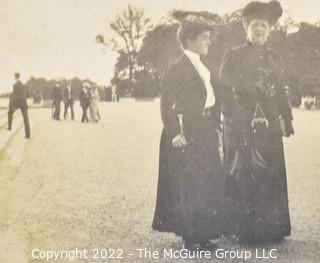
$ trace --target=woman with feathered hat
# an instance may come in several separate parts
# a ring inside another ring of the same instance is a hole
[[[285,163],[282,136],[288,137],[294,134],[292,123],[292,114],[285,90],[284,72],[279,55],[265,45],[272,29],[282,14],[282,8],[278,1],[272,1],[267,3],[259,2],[251,2],[243,10],[243,23],[247,38],[246,43],[229,51],[226,56],[220,70],[220,76],[222,100],[222,110],[224,117],[224,163],[228,182],[230,202],[230,217],[235,219],[229,234],[235,235],[241,242],[254,242],[279,241],[290,234],[291,228],[290,224]]]
[[[187,12],[177,11],[172,14],[180,23],[180,28],[178,32],[178,39],[182,46],[183,54],[179,61],[169,68],[163,82],[164,93],[161,99],[161,115],[164,126],[161,138],[160,147],[159,174],[156,208],[153,223],[153,229],[164,232],[173,232],[183,238],[185,248],[192,249],[200,247],[207,248],[213,245],[209,241],[220,237],[222,230],[221,204],[223,188],[222,183],[222,168],[218,148],[218,138],[216,129],[220,127],[220,103],[216,84],[213,80],[210,72],[200,57],[207,55],[210,42],[210,33],[218,23],[218,16],[205,12]]]

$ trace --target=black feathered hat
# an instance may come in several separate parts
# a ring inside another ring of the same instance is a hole
[[[214,30],[214,28],[220,24],[221,24],[221,19],[219,15],[215,14],[205,11],[200,12],[184,11],[178,11],[176,10],[171,13],[171,15],[175,20],[179,21],[182,26],[192,27],[207,30]]]
[[[278,1],[274,0],[267,3],[265,2],[254,1],[247,4],[243,10],[242,15],[242,17],[246,19],[249,24],[252,19],[263,19],[267,20],[270,24],[271,26],[275,25],[280,17],[282,16],[283,10],[280,3]]]

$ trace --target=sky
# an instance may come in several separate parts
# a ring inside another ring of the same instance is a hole
[[[152,17],[153,23],[157,23],[160,18],[164,16],[172,9],[181,9],[201,11],[205,10],[220,14],[224,14],[244,7],[251,0],[127,0],[0,0],[0,93],[11,91],[13,82],[13,74],[17,71],[21,73],[23,81],[29,80],[30,76],[39,77],[44,77],[48,79],[63,77],[71,78],[75,76],[82,78],[89,78],[101,85],[108,85],[112,77],[117,54],[111,50],[104,48],[95,42],[95,36],[101,33],[107,37],[112,33],[109,24],[117,13],[129,4],[145,8],[148,16]],[[320,21],[320,0],[281,0],[282,5],[285,11],[297,21],[315,22]]]

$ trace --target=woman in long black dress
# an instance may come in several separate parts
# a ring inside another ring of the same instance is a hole
[[[209,34],[216,22],[217,16],[204,12],[175,12],[173,16],[181,22],[181,26],[177,36],[183,48],[183,54],[179,61],[169,68],[163,82],[165,91],[161,99],[161,115],[164,126],[161,138],[160,149],[159,175],[156,206],[153,224],[153,229],[164,232],[172,232],[182,237],[186,248],[205,247],[213,245],[208,240],[219,238],[222,232],[220,203],[222,199],[220,193],[223,192],[222,181],[222,168],[218,148],[218,141],[216,129],[220,127],[220,106],[216,84],[212,81],[210,72],[199,57],[207,54],[210,41]]]
[[[286,236],[290,235],[291,228],[289,214],[285,163],[282,136],[288,137],[293,134],[291,109],[284,88],[283,70],[280,57],[272,50],[267,47],[265,43],[272,28],[282,14],[282,8],[278,2],[274,1],[268,3],[252,2],[245,7],[243,13],[243,22],[247,37],[247,42],[240,46],[233,49],[228,52],[221,67],[220,75],[222,100],[222,110],[224,117],[224,162],[228,180],[230,203],[230,218],[234,218],[230,234],[236,235],[241,241],[250,242],[280,241]]]

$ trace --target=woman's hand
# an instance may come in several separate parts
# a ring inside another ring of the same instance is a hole
[[[290,120],[286,122],[286,136],[289,137],[292,135],[294,135],[294,129],[292,123],[292,121]]]
[[[280,119],[281,123],[281,127],[282,135],[285,137],[291,137],[289,136],[294,135],[294,129],[292,125],[292,121],[288,119]]]
[[[176,148],[181,148],[185,147],[188,143],[185,138],[185,137],[179,134],[180,135],[175,136],[172,140],[172,145]]]

